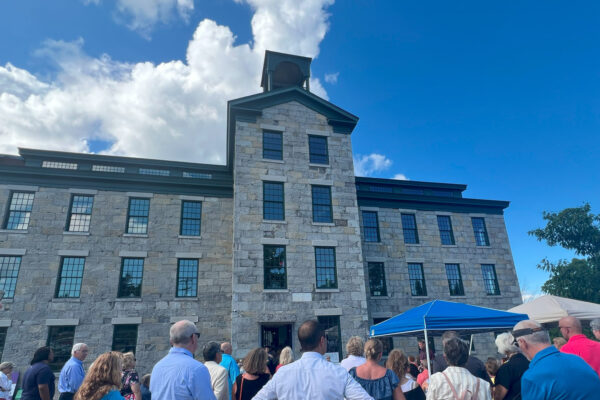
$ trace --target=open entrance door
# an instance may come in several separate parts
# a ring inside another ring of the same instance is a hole
[[[271,350],[277,354],[285,347],[288,346],[292,347],[292,324],[261,324],[261,346],[263,347],[268,346]]]

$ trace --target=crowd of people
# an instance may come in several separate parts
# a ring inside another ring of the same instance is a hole
[[[288,346],[281,351],[278,362],[265,348],[252,349],[244,358],[240,369],[232,354],[231,343],[207,342],[202,348],[203,364],[194,358],[199,346],[200,334],[195,324],[186,320],[175,323],[170,330],[171,350],[152,368],[152,373],[139,378],[134,353],[106,352],[95,359],[86,373],[82,364],[89,352],[87,344],[78,343],[73,346],[70,358],[60,372],[58,386],[59,400],[200,400],[348,399],[353,400],[539,400],[562,399],[585,400],[600,398],[600,343],[584,336],[580,321],[573,317],[564,317],[559,322],[559,329],[566,343],[553,343],[546,329],[534,320],[521,321],[511,331],[498,335],[495,342],[502,359],[489,358],[485,363],[469,354],[469,345],[454,331],[443,332],[442,339],[443,355],[427,354],[422,340],[419,344],[419,356],[408,356],[400,349],[392,349],[383,363],[383,343],[375,337],[365,343],[361,337],[351,337],[346,344],[347,357],[339,364],[331,362],[324,356],[327,350],[327,339],[324,328],[317,321],[309,320],[300,325],[297,333],[303,355],[295,362],[293,350]],[[53,360],[53,350],[47,346],[37,349],[22,382],[21,400],[52,400],[56,390],[54,375],[49,365]],[[12,363],[0,363],[0,400],[10,400]],[[600,320],[591,323],[593,334],[600,340]],[[576,379],[565,379],[566,373]]]

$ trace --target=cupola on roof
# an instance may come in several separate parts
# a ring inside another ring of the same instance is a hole
[[[294,86],[302,88],[309,91],[310,66],[312,59],[307,57],[275,52],[267,50],[265,53],[265,57],[262,74],[261,86],[265,92]]]

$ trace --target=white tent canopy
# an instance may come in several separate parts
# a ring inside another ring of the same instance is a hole
[[[512,308],[508,310],[510,312],[527,314],[532,319],[542,323],[548,323],[555,322],[566,316],[572,316],[582,320],[590,320],[600,318],[600,304],[593,303],[550,295],[545,295],[523,304]]]

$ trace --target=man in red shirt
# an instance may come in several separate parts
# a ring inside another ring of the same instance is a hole
[[[559,322],[559,326],[562,336],[568,341],[565,345],[561,347],[560,351],[566,353],[574,354],[579,356],[585,360],[596,372],[600,377],[600,343],[589,339],[584,335],[582,333],[582,327],[580,322],[577,318],[570,316],[562,318]]]

